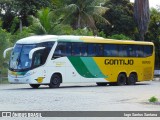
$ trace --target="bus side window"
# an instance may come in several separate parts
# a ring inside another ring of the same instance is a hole
[[[65,45],[66,47],[65,43],[58,43],[57,47],[56,48],[52,58],[57,58],[65,56],[65,51],[66,53],[65,48],[66,48]]]
[[[95,49],[95,44],[89,43],[88,46],[88,56],[92,57],[97,55],[94,53],[96,52]]]
[[[84,57],[88,55],[88,54],[87,51],[88,53],[87,48],[87,44],[86,43],[82,43],[81,46],[81,56],[85,56]]]
[[[70,43],[66,43],[66,56],[71,56],[72,50],[72,44]]]
[[[104,47],[104,56],[113,57],[119,56],[118,55],[118,48],[116,44],[105,44]]]
[[[119,49],[119,56],[122,57],[127,57],[128,46],[126,45],[118,45]]]
[[[136,48],[136,57],[144,57],[144,53],[143,50],[144,50],[142,45],[137,45]]]
[[[81,56],[80,51],[80,43],[75,43],[77,42],[73,43],[72,44],[72,55],[75,56]]]
[[[111,56],[110,53],[109,48],[109,44],[105,44],[104,47],[104,56],[107,56],[105,57],[110,56]]]
[[[144,57],[151,56],[153,52],[153,46],[146,45],[148,46],[144,46],[144,56],[146,56]]]
[[[33,56],[34,56],[33,59],[33,66],[34,68],[40,66],[44,64],[43,59],[43,50],[38,50],[40,51],[36,51]]]
[[[103,44],[98,44],[95,46],[96,50],[96,56],[98,56],[102,57],[103,55]]]
[[[53,46],[54,42],[45,42],[41,44],[42,47],[46,47],[45,48],[42,54],[43,54],[42,61],[43,65],[45,63],[50,52]]]
[[[34,64],[33,62],[34,66],[39,66],[41,63],[41,57],[40,53],[38,53],[35,55]]]
[[[133,45],[128,45],[127,56],[130,57],[136,57],[135,48],[135,46]]]

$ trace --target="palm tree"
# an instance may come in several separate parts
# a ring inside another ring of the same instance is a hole
[[[149,21],[150,21],[149,8],[149,1],[147,0],[135,0],[134,9],[134,15],[135,21],[136,21],[140,36],[140,39],[144,41],[144,36],[148,29]]]
[[[56,15],[55,17],[55,13],[48,8],[44,8],[46,9],[42,9],[38,11],[37,16],[38,17],[30,16],[30,20],[32,23],[32,25],[30,27],[33,33],[38,35],[47,34],[70,34],[70,31],[72,31],[72,28],[68,25],[66,25],[60,24],[59,19]]]
[[[60,11],[63,12],[61,11],[65,12],[65,13],[62,18],[62,23],[70,23],[74,29],[83,28],[88,28],[92,30],[96,35],[97,33],[96,21],[97,22],[102,22],[108,24],[110,23],[103,17],[101,16],[106,12],[107,8],[106,7],[98,6],[96,6],[97,0],[71,0],[70,4],[65,6],[64,8],[58,10]]]
[[[44,8],[46,9],[39,10],[37,14],[37,18],[33,16],[30,16],[30,17],[32,20],[32,24],[31,28],[34,33],[37,34],[49,34],[52,30],[54,26],[54,24],[52,24],[52,15],[51,15],[52,13],[49,8]]]

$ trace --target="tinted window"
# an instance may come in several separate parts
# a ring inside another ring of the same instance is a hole
[[[53,57],[60,57],[65,55],[66,51],[66,44],[64,43],[58,43],[58,44],[55,50]]]
[[[119,56],[121,57],[125,57],[129,54],[127,54],[128,50],[128,46],[126,45],[118,45],[119,47]]]
[[[117,56],[118,56],[118,54],[117,45],[111,44],[105,44],[104,47],[104,56],[112,56],[110,57],[114,56],[112,57]]]
[[[88,44],[88,56],[96,56],[96,53],[95,55],[96,51],[96,44]]]
[[[66,56],[71,56],[72,46],[72,44],[70,43],[66,43]]]
[[[135,46],[133,45],[128,45],[127,54],[128,57],[135,57],[136,55]]]
[[[144,57],[143,50],[144,50],[143,46],[139,45],[138,45],[136,46],[135,47],[136,53],[136,57]]]
[[[146,45],[148,46],[140,45],[130,45],[106,44],[99,44],[89,43],[85,43],[73,42],[75,43],[59,42],[55,51],[54,56],[60,57],[65,56],[82,56],[87,57],[85,56],[91,57],[98,56],[96,57],[101,57],[105,56],[110,57],[143,57],[152,55],[153,50],[153,46]],[[52,44],[51,46],[53,46]]]
[[[45,43],[41,43],[40,46],[45,47],[45,48],[42,54],[43,54],[42,61],[43,65],[45,63],[48,56],[50,52],[52,47],[53,47],[54,42],[43,42]]]
[[[88,54],[88,48],[87,50],[88,45],[84,43],[81,43],[81,56],[87,56]]]
[[[103,44],[96,44],[95,47],[95,51],[96,53],[95,52],[96,56],[103,56]]]
[[[80,56],[81,54],[81,50],[80,43],[72,43],[72,55],[75,56]]]
[[[151,46],[147,45],[149,46],[144,46],[144,56],[151,56],[153,51],[153,46]]]

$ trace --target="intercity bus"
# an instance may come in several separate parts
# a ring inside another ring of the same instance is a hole
[[[33,88],[37,88],[41,85],[49,85],[50,88],[55,88],[59,87],[61,83],[76,83],[92,82],[97,83],[98,86],[104,86],[108,84],[123,85],[133,85],[137,82],[144,81],[148,81],[153,79],[154,67],[154,61],[155,57],[154,44],[151,42],[147,42],[120,40],[105,39],[100,37],[78,36],[64,35],[60,36],[50,35],[43,36],[33,36],[21,39],[17,41],[14,47],[6,49],[4,52],[4,58],[7,51],[12,50],[10,59],[9,63],[8,78],[10,83],[19,84],[29,84]]]

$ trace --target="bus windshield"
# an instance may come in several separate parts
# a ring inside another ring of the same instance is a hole
[[[27,69],[31,67],[32,60],[29,59],[29,53],[32,49],[36,47],[36,46],[35,44],[29,45],[24,45],[19,44],[15,45],[15,46],[12,52],[10,60],[10,69],[18,70],[22,70]]]

